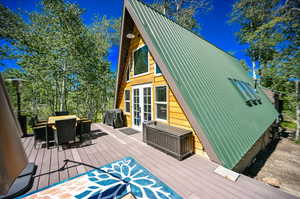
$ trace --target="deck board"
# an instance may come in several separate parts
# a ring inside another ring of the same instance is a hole
[[[73,168],[68,168],[68,173],[70,177],[72,177],[78,175],[78,172],[76,167],[71,167]],[[66,153],[65,154],[67,159],[74,160],[73,155],[71,150],[66,150]],[[69,163],[69,166],[75,165],[73,163]]]
[[[137,134],[128,136],[116,130],[101,124],[93,124],[91,128],[103,131],[98,133],[98,137],[92,140],[92,144],[79,147],[74,147],[66,149],[54,146],[47,149],[38,145],[37,149],[33,145],[34,138],[22,138],[22,142],[29,161],[34,162],[38,165],[37,174],[55,170],[61,167],[64,163],[64,159],[69,159],[93,165],[98,167],[120,159],[126,157],[131,157],[135,159],[142,165],[174,190],[184,198],[190,199],[203,198],[226,198],[230,199],[249,198],[273,198],[283,198],[287,199],[296,197],[245,176],[240,176],[237,182],[230,181],[218,175],[213,172],[218,165],[197,155],[194,155],[182,161],[180,161],[162,152],[147,145],[141,141],[142,136]],[[90,167],[78,166],[77,167],[69,168],[63,171],[52,173],[35,179],[32,191],[69,178],[92,169]]]
[[[34,143],[32,141],[33,137],[27,137],[29,138],[24,139],[26,138],[21,139],[25,141],[22,142],[25,152],[27,156],[30,151],[30,146]]]
[[[58,168],[58,153],[57,148],[53,148],[51,151],[51,156],[52,156],[51,160],[51,164],[50,166],[51,170],[57,170]],[[49,184],[53,184],[59,182],[59,173],[57,172],[53,173],[52,173],[49,178]]]
[[[34,142],[28,138],[28,140],[31,142],[29,143],[27,148],[25,148],[25,152],[27,157],[30,157],[32,152],[33,152],[33,149],[34,145],[33,144]]]
[[[66,159],[65,154],[65,150],[62,149],[62,147],[59,147],[58,150],[58,167],[61,168],[64,164],[64,160]],[[63,171],[59,171],[59,180],[61,181],[65,180],[69,178],[68,170],[61,170]]]
[[[40,175],[42,171],[43,165],[44,167],[43,161],[44,153],[46,149],[44,148],[37,148],[38,151],[37,156],[35,162],[36,165],[38,165],[36,173],[36,175]],[[34,181],[34,183],[32,187],[32,189],[33,191],[38,189],[40,178],[41,177],[36,177]]]
[[[51,154],[53,149],[46,149],[44,153],[43,162],[41,170],[42,175],[44,173],[45,173],[49,172],[51,168],[50,169],[51,163],[51,159],[52,155]],[[40,176],[40,177],[38,185],[38,189],[42,188],[48,185],[49,185],[49,181],[50,175],[44,175]]]

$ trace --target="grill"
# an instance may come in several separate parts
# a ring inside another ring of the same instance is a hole
[[[193,153],[193,137],[191,131],[171,126],[155,121],[151,121],[143,123],[143,141],[148,144],[180,160],[181,160]]]
[[[118,128],[123,127],[123,113],[121,109],[112,109],[107,111],[106,110],[104,117],[104,124],[111,126],[115,127],[113,128]]]

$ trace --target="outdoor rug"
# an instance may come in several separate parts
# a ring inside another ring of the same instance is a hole
[[[139,164],[131,157],[128,157],[100,167],[101,170],[93,170],[80,175],[52,185],[22,196],[18,198],[32,199],[36,198],[59,199],[67,198],[84,199],[88,198],[93,199],[103,198],[104,199],[119,199],[124,197],[128,198],[128,194],[132,194],[137,199],[143,198],[160,199],[183,199],[169,187],[149,172],[149,171]]]
[[[131,128],[122,128],[124,129],[119,129],[119,131],[127,135],[131,135],[139,133],[141,133],[141,132]]]

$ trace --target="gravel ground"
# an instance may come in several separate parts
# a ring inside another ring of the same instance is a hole
[[[271,145],[269,149],[259,154],[256,163],[246,170],[245,174],[255,178],[260,181],[263,181],[263,178],[274,178],[280,181],[280,188],[284,191],[294,195],[300,197],[300,144],[296,144],[288,138],[282,138]]]

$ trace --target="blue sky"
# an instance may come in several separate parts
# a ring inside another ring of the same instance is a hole
[[[244,50],[243,52],[244,47],[239,44],[236,40],[235,36],[235,32],[239,30],[237,25],[231,25],[227,23],[229,15],[231,11],[232,5],[236,0],[212,0],[213,10],[205,14],[200,16],[198,20],[200,22],[202,29],[200,33],[202,37],[220,48],[228,52],[233,52],[235,56],[239,59],[244,59],[249,62],[249,58],[245,56]],[[69,0],[69,2],[73,2],[79,4],[81,8],[84,8],[86,12],[84,13],[83,18],[84,23],[90,24],[94,15],[98,15],[101,16],[105,15],[110,18],[120,17],[122,12],[123,0]],[[31,11],[36,10],[38,4],[40,0],[0,0],[0,2],[11,9],[15,11],[19,8],[26,11]],[[110,50],[109,56],[108,58],[112,64],[111,70],[116,71],[118,57],[118,46],[113,46]],[[6,61],[6,67],[17,67],[14,61]]]

